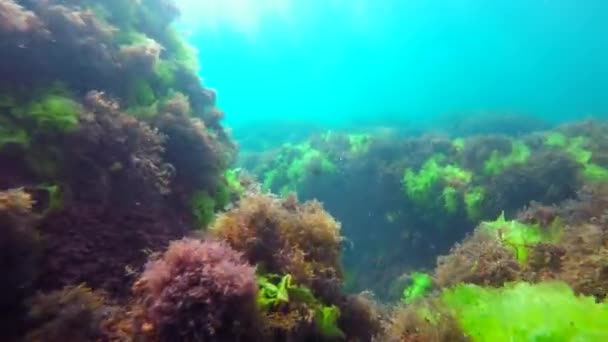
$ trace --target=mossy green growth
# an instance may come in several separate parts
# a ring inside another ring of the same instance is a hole
[[[592,152],[588,150],[589,140],[588,138],[581,136],[570,138],[563,134],[558,132],[550,132],[545,138],[545,145],[562,149],[573,159],[580,164],[587,164],[590,160],[592,156]]]
[[[463,169],[456,165],[452,164],[449,164],[444,166],[441,172],[442,174],[442,178],[449,184],[467,184],[471,182],[472,177],[472,173]]]
[[[120,45],[126,45],[145,44],[151,39],[143,33],[133,30],[121,30],[113,35],[113,40],[115,44]]]
[[[471,221],[475,221],[482,217],[482,209],[483,203],[485,196],[485,190],[481,187],[472,187],[465,192],[464,196],[464,200],[467,216]]]
[[[461,152],[464,150],[465,144],[465,139],[463,138],[457,138],[452,141],[452,145],[457,152]]]
[[[27,133],[25,129],[17,126],[6,118],[0,117],[0,149],[5,145],[13,144],[22,146],[27,148],[30,144],[30,137]]]
[[[455,195],[454,191],[448,189],[446,194],[445,189],[451,187],[456,190],[451,184],[458,184],[465,185],[471,182],[472,173],[452,164],[442,165],[446,157],[440,153],[427,160],[417,172],[410,168],[405,170],[402,181],[403,189],[407,196],[419,205],[423,205],[433,201],[437,197],[434,190],[436,186],[443,186],[440,190],[444,196],[446,209],[453,209],[456,204]],[[442,182],[446,184],[439,184]]]
[[[137,78],[132,81],[128,89],[128,95],[127,95],[129,106],[134,107],[145,107],[153,105],[157,101],[156,96],[153,89],[150,85],[146,80],[141,78]]]
[[[191,206],[192,214],[198,227],[205,227],[213,220],[215,211],[216,203],[215,199],[209,195],[207,191],[197,191],[193,196],[191,200]]]
[[[176,80],[177,66],[173,63],[167,60],[162,59],[156,64],[154,73],[158,82],[161,88],[166,89],[171,89],[175,86]]]
[[[491,175],[498,175],[506,168],[512,165],[523,163],[527,161],[531,153],[529,147],[524,142],[517,140],[511,142],[511,151],[506,155],[502,155],[499,151],[495,150],[491,153],[489,159],[484,162],[484,173]]]
[[[406,304],[410,304],[415,300],[424,296],[432,286],[432,280],[429,274],[417,272],[414,272],[411,276],[411,285],[405,288],[403,292],[402,302]]]
[[[562,231],[562,227],[559,220],[554,220],[550,227],[542,227],[537,224],[526,224],[513,220],[509,221],[505,220],[504,212],[503,211],[496,221],[482,223],[481,228],[493,234],[506,246],[512,249],[518,262],[523,265],[527,262],[529,254],[529,248],[533,245],[542,242],[553,242],[558,240]]]
[[[461,284],[442,292],[442,301],[456,318],[465,334],[475,342],[548,341],[608,341],[608,305],[601,303],[597,303],[593,297],[576,296],[566,284],[557,282],[533,284],[522,282],[507,285],[501,288],[486,288],[470,284]]]
[[[263,189],[278,191],[278,189],[283,189],[285,194],[296,190],[300,184],[312,176],[323,174],[329,174],[335,172],[336,168],[335,164],[328,158],[326,154],[307,143],[297,145],[289,144],[284,144],[280,151],[272,163],[270,167],[263,171]]]
[[[229,169],[225,171],[224,176],[228,186],[231,190],[233,192],[239,195],[243,194],[245,191],[245,189],[239,180],[239,176],[242,170],[239,168],[232,168],[234,169]]]
[[[420,203],[428,200],[430,195],[431,188],[441,180],[441,175],[440,171],[441,169],[437,161],[438,158],[432,158],[427,160],[420,170],[416,172],[410,168],[406,169],[402,181],[404,190],[408,197],[415,201]]]
[[[170,55],[164,56],[156,63],[154,71],[154,80],[150,82],[154,87],[157,97],[168,96],[172,90],[178,90],[187,91],[177,81],[177,76],[180,72],[184,71],[188,73],[195,74],[199,71],[199,67],[196,49],[188,44],[178,33],[175,28],[168,26],[164,36],[164,40],[161,41],[165,49],[164,51]],[[144,36],[137,39],[140,40],[147,37]]]
[[[593,181],[603,181],[608,180],[608,169],[593,163],[589,163],[584,166],[583,172],[583,176],[586,180]]]
[[[589,139],[585,137],[580,136],[578,137],[572,138],[568,140],[568,144],[566,147],[566,152],[576,161],[581,164],[587,164],[591,161],[592,153],[589,149],[588,151],[589,143]]]
[[[225,180],[219,184],[215,192],[214,197],[214,204],[215,204],[214,208],[216,211],[224,209],[233,199],[234,191],[230,187],[225,181]]]
[[[360,155],[366,153],[369,149],[371,141],[370,135],[366,134],[349,134],[348,137],[350,148],[350,153],[356,155]]]
[[[581,136],[570,138],[561,133],[553,132],[546,137],[545,144],[549,146],[556,147],[564,150],[574,161],[583,166],[583,170],[582,174],[584,179],[590,181],[601,181],[608,180],[608,169],[604,167],[591,162],[593,154],[589,149],[590,142],[591,142],[589,138]]]
[[[27,120],[30,119],[34,122],[37,130],[57,132],[63,133],[72,131],[77,128],[78,122],[78,115],[81,109],[79,104],[67,96],[49,93],[44,95],[28,104],[25,108],[20,108],[13,111],[14,116]]]
[[[268,191],[272,190],[272,187],[279,173],[279,169],[272,169],[267,171],[266,171],[263,176],[262,189]]]
[[[189,45],[176,28],[172,26],[168,26],[165,33],[165,39],[164,43],[166,50],[173,53],[172,60],[178,65],[190,72],[196,74],[200,68],[197,57],[198,51],[193,46]]]
[[[449,186],[448,186],[444,188],[442,196],[444,201],[444,206],[447,212],[452,214],[456,212],[458,212],[457,211],[459,207],[459,194],[457,189],[453,187]]]
[[[8,144],[19,145],[28,149],[37,134],[59,134],[71,132],[77,128],[80,113],[82,109],[80,105],[69,97],[61,85],[57,84],[50,87],[43,92],[35,92],[33,100],[24,103],[8,95],[0,95],[0,148]]]
[[[228,169],[226,170],[213,195],[213,204],[215,210],[221,210],[223,209],[234,200],[239,197],[245,192],[245,188],[241,184],[239,180],[239,174],[242,170],[238,168]],[[206,205],[211,205],[211,203]]]
[[[310,144],[302,144],[294,146],[299,155],[291,161],[287,168],[286,173],[289,180],[295,182],[299,182],[303,181],[310,171],[324,173],[332,173],[335,169],[335,165],[320,151],[310,146]]]
[[[559,132],[549,132],[545,137],[544,141],[545,145],[549,146],[558,147],[566,147],[568,144],[568,137],[565,135]]]

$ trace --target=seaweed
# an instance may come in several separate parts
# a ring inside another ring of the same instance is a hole
[[[532,285],[527,283],[514,283],[499,289],[488,289],[473,285],[460,285],[444,291],[442,295],[442,300],[457,318],[465,334],[476,341],[505,341],[539,339],[552,341],[579,340],[602,340],[608,338],[608,332],[602,325],[608,314],[605,304],[596,303],[594,298],[576,296],[568,286],[562,283],[544,283]]]
[[[255,307],[256,292],[254,268],[244,261],[241,254],[233,250],[224,242],[183,239],[171,243],[160,259],[149,261],[141,276],[134,285],[135,291],[145,309],[146,317],[160,339],[164,341],[181,340],[199,340],[216,339],[221,340],[256,339],[255,321],[257,317]]]
[[[403,296],[402,300],[405,304],[409,304],[418,298],[423,297],[428,290],[432,286],[432,281],[431,276],[425,273],[414,272],[411,277],[412,281],[411,285],[407,287],[403,290]]]

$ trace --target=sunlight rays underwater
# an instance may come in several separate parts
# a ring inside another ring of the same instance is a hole
[[[358,121],[409,125],[436,120],[438,116],[449,114],[467,115],[477,112],[511,112],[559,121],[591,114],[600,115],[608,112],[608,100],[604,90],[608,88],[608,43],[605,39],[608,3],[601,1],[589,1],[583,6],[572,0],[532,3],[523,0],[490,2],[469,0],[354,1],[224,0],[198,1],[182,0],[183,25],[190,33],[190,41],[201,50],[201,74],[206,84],[218,91],[220,105],[226,110],[228,122],[235,126],[253,120],[307,120],[328,125]]]

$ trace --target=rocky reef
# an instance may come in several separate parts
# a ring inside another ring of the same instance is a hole
[[[489,129],[464,123],[445,135],[404,136],[387,132],[326,132],[270,150],[241,153],[222,122],[223,112],[217,108],[215,93],[200,82],[196,53],[173,26],[180,13],[171,0],[5,0],[0,3],[0,261],[4,273],[0,298],[0,327],[5,341],[504,341],[536,339],[607,341],[605,296],[608,290],[607,244],[608,169],[606,124],[588,121],[536,132],[542,125],[520,129],[525,120],[518,116],[504,116]]]
[[[199,77],[196,53],[182,38],[173,24],[180,14],[174,3],[166,0],[52,1],[9,0],[0,2],[0,208],[2,264],[7,276],[2,283],[2,336],[8,340],[55,341],[235,341],[330,340],[347,338],[366,340],[380,327],[359,301],[342,293],[341,245],[340,226],[317,202],[300,203],[294,198],[284,200],[255,190],[255,185],[242,183],[228,167],[234,160],[238,149],[221,122],[224,113],[215,106],[215,91],[204,87]],[[363,322],[376,330],[357,329]],[[230,203],[234,207],[214,219]]]
[[[446,253],[481,221],[496,219],[502,211],[510,218],[526,207],[542,205],[549,207],[577,197],[578,192],[594,183],[608,180],[608,164],[603,157],[605,140],[600,133],[608,128],[604,123],[592,121],[565,125],[549,130],[514,136],[503,134],[451,137],[447,134],[414,136],[331,132],[315,135],[303,142],[286,144],[270,151],[241,153],[240,164],[255,174],[266,189],[285,195],[293,191],[302,199],[318,199],[342,222],[344,235],[350,240],[344,255],[349,288],[360,290],[371,289],[385,299],[398,299],[404,280],[401,276],[417,269],[429,269],[438,255]]]

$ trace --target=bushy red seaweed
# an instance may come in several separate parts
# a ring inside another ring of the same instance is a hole
[[[185,239],[172,242],[160,258],[150,261],[134,287],[136,293],[144,305],[147,318],[161,341],[230,341],[245,340],[250,341],[255,338],[256,328],[255,324],[256,314],[255,302],[257,290],[254,267],[246,264],[240,253],[232,250],[225,242]]]

